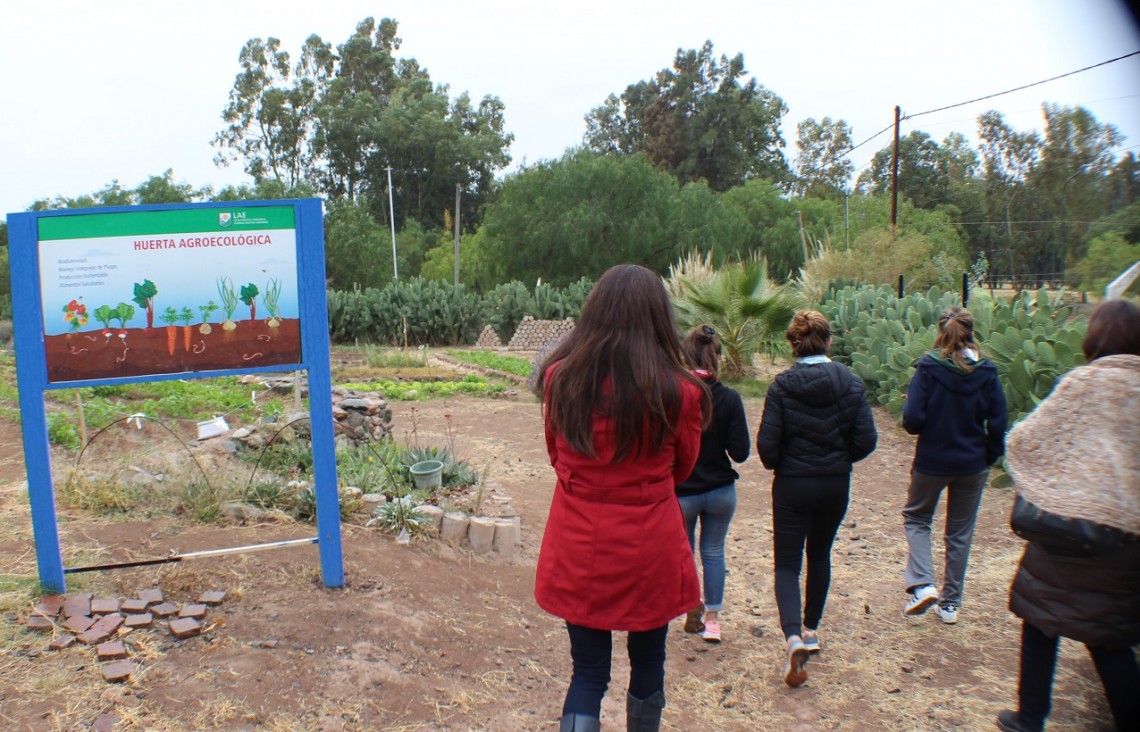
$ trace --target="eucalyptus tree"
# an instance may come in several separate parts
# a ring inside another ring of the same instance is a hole
[[[829,116],[817,121],[812,117],[798,123],[796,145],[798,152],[795,164],[795,176],[792,187],[793,194],[803,197],[808,196],[833,199],[842,199],[847,190],[854,169],[854,165],[846,154],[852,147],[852,129],[843,119],[833,121]]]
[[[246,42],[239,54],[240,73],[236,77],[221,116],[226,125],[215,137],[214,144],[219,150],[214,161],[221,166],[241,161],[244,170],[256,183],[270,178],[292,188],[305,179],[312,161],[312,141],[317,103],[332,74],[336,59],[329,45],[313,34],[305,41],[299,61],[295,65],[277,38],[253,38]]]
[[[781,149],[784,144],[779,125],[788,108],[780,97],[747,75],[743,55],[714,57],[712,41],[707,41],[700,49],[678,50],[671,68],[662,69],[651,79],[630,84],[619,96],[613,94],[586,115],[585,145],[597,153],[627,155],[642,152],[656,166],[673,174],[682,184],[704,178],[713,191],[723,191],[755,177],[787,183],[791,175]]]

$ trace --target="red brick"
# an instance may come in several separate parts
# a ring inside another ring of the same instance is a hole
[[[96,646],[97,659],[101,661],[121,659],[127,657],[127,652],[123,643],[119,641],[111,641],[109,642],[101,643]]]
[[[67,618],[64,625],[67,629],[77,634],[82,633],[87,630],[93,625],[95,621],[89,617],[84,615],[74,615]]]
[[[91,604],[91,614],[108,614],[118,612],[120,603],[118,599],[114,598],[95,598]]]
[[[123,682],[129,680],[134,667],[132,663],[128,661],[120,661],[104,665],[101,670],[104,679],[109,682]]]
[[[145,611],[149,604],[145,600],[139,599],[127,599],[120,604],[119,611],[128,614],[141,613]]]
[[[190,604],[183,607],[180,611],[178,615],[179,618],[190,618],[201,619],[206,615],[207,607],[202,604]]]
[[[151,625],[153,621],[153,617],[151,613],[140,613],[126,616],[124,623],[124,627],[132,628],[143,627]]]
[[[54,616],[58,615],[67,599],[65,595],[44,595],[36,606],[36,610],[48,616]]]
[[[153,588],[138,592],[138,598],[144,601],[149,605],[162,603],[164,600],[164,596],[162,590],[157,588]]]
[[[97,628],[101,630],[105,630],[109,633],[114,633],[122,624],[125,617],[117,613],[113,613],[99,618],[92,627],[92,629]]]
[[[198,602],[207,605],[218,605],[223,601],[226,595],[225,591],[216,590],[203,592],[198,598]]]
[[[171,632],[175,637],[180,639],[192,637],[201,633],[201,627],[199,623],[192,618],[180,618],[170,622],[170,628]]]
[[[56,636],[49,644],[48,650],[53,651],[58,651],[68,648],[76,642],[76,638],[74,635],[66,634]]]
[[[177,605],[167,602],[162,603],[151,607],[151,612],[158,617],[165,617],[177,613],[179,609]]]
[[[33,614],[28,617],[26,624],[27,630],[42,632],[51,630],[55,627],[51,619],[39,614]]]
[[[91,613],[91,593],[84,593],[84,594],[69,596],[65,601],[63,607],[63,614],[68,617],[75,615],[89,616]]]
[[[95,645],[107,641],[111,636],[114,631],[108,631],[94,626],[77,637],[79,642],[89,645]]]

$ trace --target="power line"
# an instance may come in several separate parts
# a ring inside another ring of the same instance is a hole
[[[1122,60],[1133,56],[1140,55],[1140,51],[1135,51],[1130,53],[1076,70],[1004,91],[949,105],[917,113],[905,115],[902,119],[908,119],[967,105],[1019,91],[1070,76]]]

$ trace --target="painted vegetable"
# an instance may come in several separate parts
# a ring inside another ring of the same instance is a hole
[[[149,329],[153,327],[154,305],[153,301],[158,292],[154,283],[148,279],[144,279],[143,283],[135,283],[133,291],[134,293],[133,301],[146,310],[146,327]]]
[[[236,324],[232,319],[238,303],[238,296],[231,281],[228,277],[218,278],[217,284],[218,292],[223,304],[224,318],[222,325],[223,331],[232,331],[236,328]]]
[[[190,322],[193,316],[192,310],[188,307],[183,307],[179,313],[178,318],[183,324],[183,339],[184,351],[188,352],[190,349],[191,333]]]
[[[220,308],[212,299],[206,305],[198,306],[202,316],[202,323],[198,331],[204,335],[209,335],[212,331],[209,321],[213,313]]]
[[[269,318],[266,324],[271,328],[277,328],[281,324],[278,318],[279,308],[279,302],[281,291],[281,282],[277,279],[272,279],[267,283],[263,298],[265,307],[269,314]]]
[[[178,314],[173,307],[167,307],[161,315],[162,320],[166,323],[168,350],[169,355],[173,356],[175,348],[177,329],[175,325],[178,319]]]
[[[256,299],[259,293],[257,286],[252,283],[248,283],[240,288],[240,300],[250,308],[250,320],[256,320]]]

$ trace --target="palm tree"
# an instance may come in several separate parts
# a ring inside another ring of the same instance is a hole
[[[762,255],[754,255],[745,260],[727,263],[710,277],[690,279],[673,271],[676,280],[671,285],[672,291],[682,293],[673,300],[679,324],[686,330],[706,322],[717,329],[724,351],[723,369],[726,375],[739,377],[754,354],[764,353],[773,358],[787,351],[784,333],[801,299],[794,290],[771,283],[767,277],[767,263]]]

